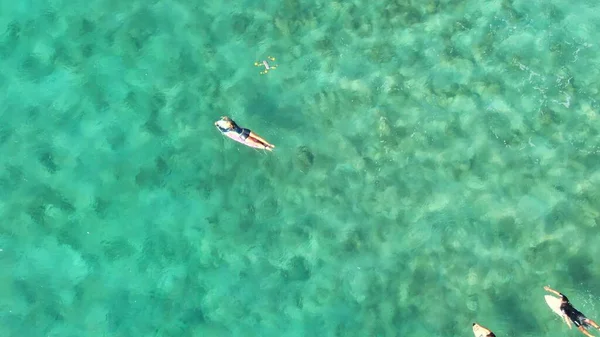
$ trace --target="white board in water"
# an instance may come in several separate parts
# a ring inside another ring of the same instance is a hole
[[[544,297],[547,304],[553,312],[561,317],[563,316],[563,314],[560,309],[561,301],[561,299],[550,295],[545,295]]]

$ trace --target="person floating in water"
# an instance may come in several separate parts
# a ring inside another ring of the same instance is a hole
[[[250,130],[248,129],[239,127],[233,120],[228,117],[221,117],[221,119],[216,122],[215,121],[215,125],[220,132],[226,136],[247,146],[255,148],[260,149],[271,151],[275,146],[269,143],[265,140]]]
[[[260,74],[267,74],[270,70],[274,70],[278,67],[275,65],[273,65],[269,64],[269,61],[275,61],[275,58],[268,55],[267,60],[263,60],[259,62],[255,62],[255,66],[260,67],[264,67],[264,71],[261,71]]]
[[[473,332],[475,337],[495,337],[495,335],[493,332],[486,328],[482,326],[477,323],[473,323]]]
[[[563,318],[568,326],[572,329],[571,322],[584,334],[589,337],[594,337],[585,328],[592,327],[600,330],[600,326],[592,320],[588,318],[582,313],[573,307],[568,298],[563,294],[547,286],[543,288],[547,291],[559,296],[561,301],[560,306],[560,310],[563,314]]]

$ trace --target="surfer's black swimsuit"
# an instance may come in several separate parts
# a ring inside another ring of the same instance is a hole
[[[577,327],[584,326],[584,327],[588,325],[586,321],[586,316],[572,306],[568,299],[565,295],[561,294],[562,298],[562,302],[560,308],[561,310]]]
[[[240,128],[237,124],[233,123],[232,122],[233,127],[229,129],[223,128],[219,126],[218,127],[221,132],[227,132],[232,131],[238,134],[242,140],[246,140],[249,137],[251,130],[244,128]]]

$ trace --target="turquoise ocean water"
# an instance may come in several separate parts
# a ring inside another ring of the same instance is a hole
[[[269,336],[472,336],[471,322],[480,322],[502,336],[578,336],[549,311],[542,298],[546,283],[567,294],[577,308],[600,321],[600,117],[600,2],[588,0],[543,0],[203,1],[26,0],[0,2],[0,337]],[[272,154],[250,149],[219,135],[212,123],[224,114],[278,146]],[[273,55],[279,68],[263,76],[253,63]]]

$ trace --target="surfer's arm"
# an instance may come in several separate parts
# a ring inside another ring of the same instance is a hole
[[[567,315],[565,314],[562,315],[562,316],[565,322],[568,326],[571,330],[572,329],[571,322]]]
[[[215,123],[215,125],[218,129],[220,132],[225,133],[231,130],[223,128],[217,123]]]
[[[593,335],[586,330],[583,326],[579,326],[578,329],[587,336],[590,337],[594,337]]]
[[[563,295],[559,292],[553,289],[548,286],[545,286],[544,288],[545,290],[550,292],[558,296],[563,297]]]

